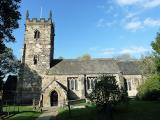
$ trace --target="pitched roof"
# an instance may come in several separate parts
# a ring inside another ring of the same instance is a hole
[[[81,60],[76,59],[72,60],[54,60],[53,63],[53,67],[51,67],[51,68],[48,72],[48,74],[88,74],[93,73],[91,74],[102,73],[118,73],[120,72],[119,69],[118,65],[117,65],[115,60],[111,59],[104,59],[106,60],[102,59],[88,60]]]
[[[130,75],[136,75],[140,74],[140,70],[139,65],[137,61],[129,61],[127,62],[123,61],[119,61],[112,59],[98,59],[88,60],[68,59],[61,60],[56,59],[58,60],[53,60],[52,65],[53,66],[49,69],[47,74],[50,75],[54,75],[58,74],[62,75],[73,74],[71,75],[78,74],[94,74],[113,73],[118,73],[123,72],[123,74]]]
[[[141,66],[142,62],[140,61],[118,61],[117,63],[121,72],[123,72],[124,75],[141,75]]]

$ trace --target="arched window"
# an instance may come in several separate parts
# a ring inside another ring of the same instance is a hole
[[[68,77],[67,79],[67,83],[68,89],[73,90],[78,90],[78,77]]]
[[[90,79],[87,79],[87,89],[90,89]]]
[[[130,91],[132,90],[132,85],[131,80],[127,80],[127,90]]]
[[[78,82],[75,78],[75,90],[78,90]]]
[[[35,39],[39,39],[40,37],[40,33],[37,29],[34,33],[34,37]]]
[[[35,54],[33,59],[34,65],[36,65],[38,61],[38,56],[36,55]]]
[[[71,90],[74,90],[74,80],[71,80]]]

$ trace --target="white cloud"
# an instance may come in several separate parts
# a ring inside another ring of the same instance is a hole
[[[134,18],[135,19],[137,17],[139,17],[137,16],[141,14],[141,11],[137,11],[139,12],[128,12],[128,13],[125,17],[125,19],[133,19]]]
[[[148,26],[153,27],[160,26],[160,19],[155,20],[157,19],[148,18],[146,19],[145,19],[143,23],[144,23],[144,26]]]
[[[94,53],[98,54],[104,57],[105,56],[110,56],[111,57],[119,55],[127,55],[125,54],[129,55],[128,54],[132,56],[139,56],[146,53],[151,52],[151,48],[147,48],[143,47],[139,46],[141,47],[137,46],[133,46],[135,47],[122,48],[116,49],[118,48],[108,48],[100,49],[98,48],[97,50],[97,48],[93,50],[90,51],[94,51]]]
[[[139,0],[116,0],[116,2],[120,5],[131,5],[135,4],[139,2]]]
[[[160,0],[116,0],[116,3],[120,5],[121,6],[135,5],[138,5],[145,8],[152,8],[160,6]]]
[[[96,26],[99,27],[103,27],[101,28],[108,27],[109,27],[115,24],[117,22],[115,21],[109,22],[106,20],[102,18],[100,19],[99,19]]]
[[[152,8],[160,6],[160,0],[144,0],[145,3],[143,5],[145,8]],[[145,2],[145,1],[146,1],[147,2]]]
[[[127,29],[135,31],[143,27],[141,21],[130,21],[132,22],[127,23],[125,27]]]
[[[126,22],[125,24],[125,28],[129,30],[135,31],[142,28],[149,27],[160,27],[160,19],[157,19],[147,18],[141,21],[139,20],[137,20],[133,18],[134,19],[129,22]]]
[[[100,51],[98,51],[102,54],[106,55],[111,54],[115,54],[115,48],[107,48],[105,49],[104,49]]]
[[[123,49],[118,53],[123,54],[137,54],[135,53],[141,54],[150,50],[143,47],[130,47],[132,48],[127,48]]]

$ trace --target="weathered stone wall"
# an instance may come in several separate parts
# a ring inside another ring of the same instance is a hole
[[[34,70],[30,69],[27,65],[25,65],[21,68],[20,72],[20,76],[19,74],[20,78],[18,80],[17,90],[18,92],[18,101],[24,104],[28,103],[32,103],[33,98],[39,99],[40,97],[42,84],[42,80],[40,75]]]
[[[126,80],[128,88],[127,93],[128,91],[128,96],[131,97],[132,97],[136,96],[137,92],[137,90],[138,86],[142,84],[143,82],[142,75],[124,75],[124,77]],[[129,80],[131,84],[131,90],[129,90]]]
[[[22,66],[20,71],[21,73],[19,78],[19,84],[17,88],[19,94],[18,95],[23,103],[31,103],[33,99],[34,98],[39,99],[41,94],[42,86],[42,77],[44,73],[45,75],[46,70],[50,68],[50,64],[52,59],[53,59],[53,53],[54,47],[53,43],[54,39],[54,27],[51,19],[46,20],[44,19],[36,20],[38,19],[31,19],[27,18],[26,21],[25,35],[24,44],[23,54],[22,61]],[[39,37],[36,37],[35,39],[35,31],[39,31],[40,32]],[[36,65],[34,61],[34,60],[36,55]]]
[[[56,91],[57,91],[59,98],[58,97],[59,103],[58,105],[60,106],[66,103],[67,101],[67,89],[68,91],[67,82],[67,78],[70,77],[77,77],[78,83],[77,81],[78,85],[78,89],[76,90],[71,90],[70,92],[71,98],[78,99],[84,99],[85,97],[85,89],[84,80],[88,77],[99,77],[99,74],[90,74],[88,75],[49,75],[51,76],[47,75],[43,76],[42,81],[43,100],[44,107],[45,106],[50,106],[51,102],[50,104],[50,93],[55,90]],[[121,74],[111,74],[116,77],[117,83],[118,85],[119,83],[119,87],[120,86],[124,85],[122,84],[123,82],[123,77],[122,79]],[[92,90],[93,89],[88,89],[86,91],[88,95]],[[121,83],[122,85],[120,85]]]
[[[43,73],[47,70],[45,69],[49,69],[50,67],[51,60],[53,59],[53,53],[54,47],[53,49],[54,34],[54,30],[52,22],[50,19],[46,21],[47,20],[42,19],[38,21],[38,20],[35,19],[31,20],[27,19],[26,22],[25,39],[25,54],[24,59],[25,57],[24,63],[28,65],[31,69],[36,70],[38,72]],[[36,30],[38,30],[40,33],[40,37],[36,39],[34,36]],[[34,62],[34,58],[35,54],[37,57],[37,63],[35,66]]]

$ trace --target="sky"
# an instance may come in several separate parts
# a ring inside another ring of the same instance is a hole
[[[61,56],[67,59],[73,59],[78,57],[84,54],[90,54],[94,58],[110,58],[124,54],[129,54],[135,57],[135,58],[139,58],[143,55],[149,54],[152,50],[150,45],[152,41],[155,41],[156,33],[160,31],[160,0],[22,0],[19,11],[21,12],[22,18],[19,22],[20,27],[13,32],[16,38],[16,43],[8,43],[7,45],[13,49],[15,55],[19,60],[21,57],[21,49],[23,48],[24,38],[24,31],[25,19],[26,11],[29,10],[29,18],[40,18],[42,17],[48,19],[50,9],[53,13],[53,19],[55,26],[55,50],[54,58],[57,58]]]

